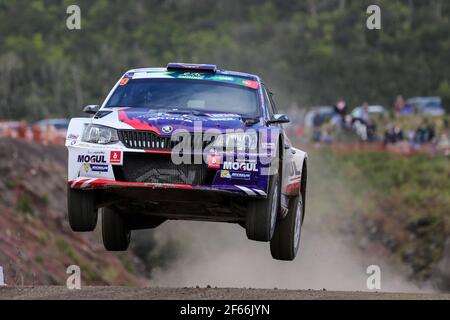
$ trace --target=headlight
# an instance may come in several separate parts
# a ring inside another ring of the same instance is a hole
[[[90,143],[107,144],[119,141],[118,136],[117,130],[107,127],[95,125],[86,125],[82,138],[82,141]]]
[[[256,132],[250,133],[230,133],[221,135],[216,138],[213,144],[214,147],[220,148],[224,148],[228,150],[232,150],[236,148],[238,150],[247,150],[245,149],[256,150],[258,143],[258,138]]]

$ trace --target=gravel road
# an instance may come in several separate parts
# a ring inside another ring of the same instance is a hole
[[[210,299],[217,300],[227,299],[232,300],[257,300],[261,299],[274,300],[339,300],[343,299],[348,300],[359,300],[363,299],[376,300],[382,299],[393,300],[423,300],[450,300],[450,294],[439,294],[435,293],[425,294],[403,293],[350,292],[325,291],[303,290],[284,290],[221,288],[155,288],[103,287],[86,287],[79,290],[70,291],[64,287],[6,287],[0,288],[0,300],[9,299],[21,299],[80,300],[117,299],[150,300],[154,299],[159,300],[206,300]]]

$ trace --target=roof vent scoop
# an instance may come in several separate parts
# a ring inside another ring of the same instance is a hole
[[[198,64],[178,63],[169,63],[167,66],[167,70],[170,71],[176,71],[181,72],[179,71],[186,72],[201,72],[216,73],[217,69],[217,65],[203,64]]]

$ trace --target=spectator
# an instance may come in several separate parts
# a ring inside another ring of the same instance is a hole
[[[416,131],[414,137],[414,143],[419,145],[428,143],[432,142],[435,137],[435,132],[433,126],[429,125],[428,121],[424,121],[421,126],[418,127]]]
[[[321,127],[323,123],[323,119],[319,112],[314,115],[313,122],[313,142],[320,142],[321,138]]]
[[[395,126],[391,124],[388,124],[385,131],[384,136],[384,143],[385,145],[390,144],[394,144],[403,140],[403,138],[404,138],[402,129],[398,126]]]
[[[406,103],[402,95],[398,95],[395,100],[394,105],[394,110],[396,114],[402,114],[404,109],[406,105]]]
[[[376,132],[377,132],[377,127],[375,122],[371,119],[369,119],[367,124],[366,127],[367,141],[370,142],[376,142],[378,139]]]
[[[334,113],[340,115],[343,119],[347,112],[347,104],[345,100],[341,97],[342,98],[339,98],[334,106]]]
[[[332,121],[333,125],[340,129],[345,125],[345,117],[347,113],[347,104],[345,100],[341,97],[337,101],[333,108],[334,108],[334,115],[332,119]]]
[[[402,129],[398,126],[396,125],[394,128],[394,133],[396,141],[396,142],[403,141],[404,137],[404,135]]]
[[[369,121],[370,116],[369,111],[369,106],[368,102],[364,102],[362,106],[362,109],[361,113],[360,118],[363,122],[363,123],[367,125]]]

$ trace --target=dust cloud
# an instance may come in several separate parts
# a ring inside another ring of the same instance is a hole
[[[176,241],[179,245],[179,256],[165,269],[153,269],[151,282],[153,286],[172,287],[211,286],[216,287],[299,289],[359,291],[368,291],[366,281],[369,276],[366,272],[368,265],[378,265],[381,269],[381,291],[390,292],[417,292],[422,290],[404,279],[401,274],[396,274],[379,256],[361,250],[356,242],[343,228],[352,217],[348,204],[354,202],[348,183],[336,178],[332,170],[327,170],[326,163],[321,158],[315,159],[310,157],[308,179],[307,210],[302,233],[300,250],[295,262],[280,262],[272,259],[268,243],[261,243],[248,240],[244,229],[238,225],[221,223],[174,221],[167,222],[154,231],[157,242]]]
[[[236,225],[230,225],[209,223],[177,222],[170,222],[160,228],[156,236],[159,241],[164,241],[169,237],[174,237],[182,243],[182,254],[170,267],[164,270],[158,269],[153,272],[152,279],[152,284],[156,286],[172,287],[197,286],[257,288],[300,289],[360,291],[367,291],[366,282],[368,276],[366,272],[367,267],[373,263],[381,266],[381,291],[400,292],[416,292],[420,290],[416,287],[403,281],[401,277],[390,272],[388,266],[384,265],[377,260],[353,251],[344,240],[329,234],[323,234],[317,233],[305,224],[302,236],[301,251],[294,262],[282,262],[271,259],[269,244],[260,243],[247,240],[244,229]]]

